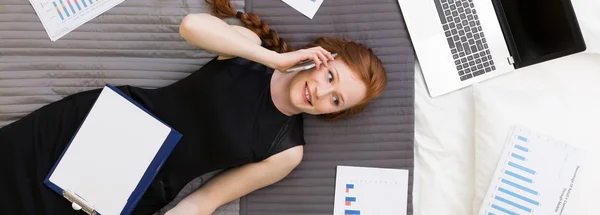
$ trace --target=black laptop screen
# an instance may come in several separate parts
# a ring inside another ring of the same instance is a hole
[[[570,3],[563,0],[500,0],[508,26],[510,30],[516,51],[516,59],[524,64],[530,64],[541,61],[545,56],[552,55],[556,53],[562,53],[566,50],[572,49],[582,42],[574,34],[574,27],[579,30],[573,14],[569,14],[567,10],[572,10]]]

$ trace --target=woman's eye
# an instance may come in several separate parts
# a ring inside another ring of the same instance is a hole
[[[339,100],[337,96],[334,96],[333,98],[333,102],[337,107],[339,104]]]
[[[328,79],[330,83],[333,81],[333,76],[331,72],[328,72]]]

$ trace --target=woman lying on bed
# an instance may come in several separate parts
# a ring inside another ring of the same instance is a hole
[[[170,86],[157,89],[144,89],[128,86],[118,88],[184,135],[134,210],[134,214],[152,214],[170,202],[186,184],[196,177],[220,169],[231,169],[214,178],[179,203],[167,214],[210,214],[221,205],[282,179],[300,163],[303,153],[302,112],[333,120],[353,115],[363,110],[368,103],[381,94],[386,85],[386,75],[381,62],[368,47],[346,40],[327,38],[321,38],[304,49],[292,51],[282,39],[253,13],[236,13],[227,0],[216,0],[209,2],[216,17],[206,14],[187,15],[182,21],[180,32],[185,40],[218,56],[194,73]],[[0,130],[0,214],[38,215],[47,214],[55,215],[82,214],[83,212],[72,210],[70,204],[43,184],[45,178],[67,145],[100,93],[99,89],[72,95],[48,105],[5,127]],[[306,59],[324,62],[312,70],[290,73],[280,72]],[[248,28],[227,25],[219,18],[238,16]],[[331,52],[340,54],[336,59],[332,58]]]

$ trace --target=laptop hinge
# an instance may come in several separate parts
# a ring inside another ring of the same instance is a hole
[[[510,65],[512,65],[516,62],[514,62],[514,58],[512,56],[508,56],[510,57],[507,57],[507,59]]]

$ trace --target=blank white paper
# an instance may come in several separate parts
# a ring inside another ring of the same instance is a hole
[[[407,210],[408,180],[409,174],[408,170],[360,167],[338,166],[336,176],[335,196],[334,205],[334,215],[388,215],[392,214],[397,215],[406,215]]]
[[[107,215],[120,214],[143,175],[170,132],[170,128],[148,114],[109,88],[105,87],[54,171],[49,180],[61,188],[74,192],[94,206],[97,211]]]
[[[320,7],[323,2],[323,0],[281,0],[284,2],[309,18],[312,19]]]

